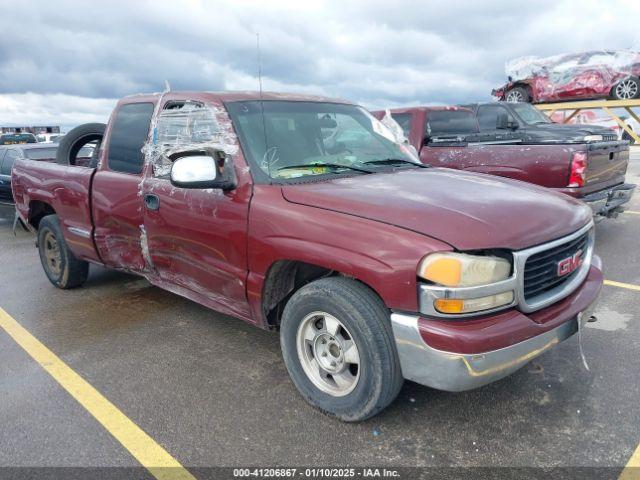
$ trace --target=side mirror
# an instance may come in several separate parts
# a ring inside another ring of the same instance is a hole
[[[228,172],[234,169],[228,164],[226,155],[220,160],[203,152],[200,152],[192,154],[184,154],[176,158],[173,162],[170,174],[170,181],[175,187],[198,189],[214,188],[226,190],[235,188],[236,184],[234,176]]]

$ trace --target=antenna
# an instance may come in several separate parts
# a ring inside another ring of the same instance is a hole
[[[260,42],[260,38],[259,33],[256,33],[257,58],[258,66],[258,73],[259,91],[260,97],[262,100],[262,92],[261,63],[261,57]]]
[[[264,113],[264,104],[262,96],[262,89],[261,66],[261,62],[260,39],[259,33],[256,33],[257,60],[258,66],[258,74],[259,92],[261,115],[265,148],[264,159],[266,163],[270,182],[273,180],[271,174],[271,164],[268,153],[270,149],[268,145],[267,136],[266,125]]]
[[[165,84],[165,88],[163,93],[166,93],[171,91],[171,87],[169,81],[165,79],[164,86]]]

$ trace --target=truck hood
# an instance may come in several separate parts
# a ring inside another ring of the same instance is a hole
[[[481,174],[435,168],[427,170],[406,170],[357,176],[319,182],[282,186],[282,194],[288,202],[339,212],[385,223],[417,232],[447,243],[459,250],[470,250],[494,248],[523,249],[570,234],[590,221],[592,211],[585,205],[569,197],[527,183]]]

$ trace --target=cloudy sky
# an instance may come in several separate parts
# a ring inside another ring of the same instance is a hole
[[[353,100],[371,108],[423,103],[444,104],[490,99],[490,90],[504,82],[504,61],[525,55],[547,56],[564,52],[597,49],[640,48],[640,2],[636,0],[537,0],[533,2],[494,1],[390,0],[323,1],[319,0],[222,1],[192,0],[104,2],[32,0],[2,7],[0,22],[0,124],[58,124],[69,126],[88,121],[105,121],[117,98],[131,93],[161,91],[166,78],[174,89],[222,90],[257,89],[256,31],[260,34],[264,89],[324,94]]]

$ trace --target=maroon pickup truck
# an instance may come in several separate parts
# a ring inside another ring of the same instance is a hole
[[[554,124],[543,114],[528,104],[495,103],[474,105],[470,108],[456,107],[419,107],[392,109],[390,115],[402,128],[406,137],[419,153],[421,161],[427,165],[479,172],[530,182],[578,198],[590,206],[594,215],[616,217],[634,193],[635,185],[624,183],[629,157],[629,147],[626,141],[603,140],[603,136],[581,132],[580,127]],[[372,112],[377,118],[382,119],[385,111]],[[538,117],[525,121],[537,113]]]
[[[463,391],[501,379],[575,332],[589,315],[603,282],[600,260],[593,253],[593,221],[590,209],[574,199],[531,185],[481,174],[426,167],[409,154],[384,125],[359,106],[338,100],[283,94],[170,92],[127,97],[119,102],[107,126],[89,123],[68,133],[55,165],[19,159],[13,168],[12,185],[19,217],[37,232],[37,243],[45,275],[58,288],[78,287],[86,280],[90,263],[142,275],[153,284],[263,328],[279,329],[284,362],[295,385],[309,403],[346,421],[362,420],[376,414],[396,398],[404,378],[447,391]],[[73,155],[87,140],[96,140],[104,132],[95,167],[74,165]]]

